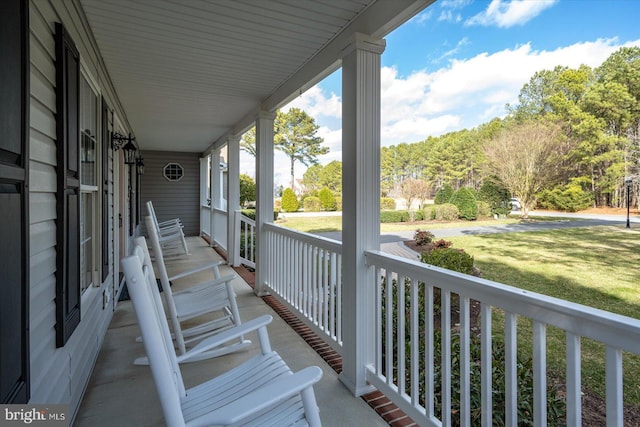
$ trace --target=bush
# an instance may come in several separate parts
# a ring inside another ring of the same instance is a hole
[[[408,222],[409,216],[407,211],[392,211],[380,211],[380,223]]]
[[[299,202],[294,192],[290,187],[284,190],[282,198],[282,209],[286,212],[294,212],[298,211],[299,206]]]
[[[436,208],[432,205],[429,205],[424,207],[422,211],[424,220],[428,220],[435,219],[435,214],[434,209]]]
[[[242,215],[243,215],[254,221],[256,220],[256,212],[255,208],[251,208],[249,209],[242,209],[241,211]],[[277,220],[279,215],[279,211],[275,210],[274,209],[273,216],[273,220],[275,221]]]
[[[336,210],[338,211],[342,211],[342,198],[341,196],[337,196],[335,197],[336,205]]]
[[[322,204],[320,198],[313,196],[308,196],[310,197],[306,197],[303,201],[303,207],[304,211],[309,212],[318,212],[321,210]]]
[[[445,203],[446,204],[437,205],[434,207],[432,219],[438,220],[451,221],[456,221],[459,217],[459,211],[457,207],[453,204]]]
[[[585,191],[579,183],[571,182],[568,184],[557,187],[552,190],[544,190],[537,195],[538,205],[545,209],[573,212],[586,209],[593,205],[593,195]]]
[[[489,203],[484,201],[478,201],[477,203],[477,207],[478,217],[480,218],[484,218],[491,217],[493,213],[491,209],[491,207]]]
[[[448,184],[446,184],[440,188],[437,192],[434,200],[434,204],[439,205],[449,203],[454,193],[453,188]]]
[[[492,426],[505,426],[505,406],[506,402],[505,375],[505,346],[503,341],[492,339],[492,358],[495,362],[492,366],[492,391],[493,415]],[[533,360],[531,356],[523,358],[518,355],[516,364],[517,368],[516,381],[518,388],[517,409],[519,426],[533,426]],[[470,379],[471,425],[481,425],[481,334],[472,334],[470,342]],[[565,404],[559,392],[558,386],[553,384],[547,384],[547,425],[552,426],[562,425],[562,417],[565,411]],[[461,380],[460,375],[460,357],[451,357],[451,371],[452,425],[459,425]],[[441,363],[436,362],[434,369],[435,399],[435,413],[442,413]],[[434,361],[441,361],[441,331],[436,330],[434,336]],[[460,336],[457,332],[451,335],[451,354],[460,354]]]
[[[240,174],[239,179],[240,201],[240,206],[245,206],[249,202],[255,201],[256,197],[256,185],[254,180],[249,176],[245,174]]]
[[[329,188],[325,187],[319,191],[318,196],[321,202],[322,208],[326,211],[336,211],[336,203],[335,198],[332,191]]]
[[[417,229],[414,235],[414,237],[415,243],[419,246],[423,246],[428,244],[432,242],[434,237],[435,237],[434,234],[429,231]]]
[[[468,274],[473,274],[473,257],[468,254],[461,249],[447,248],[440,248],[421,254],[421,261],[428,264],[458,272]]]
[[[387,197],[384,197],[380,198],[380,209],[383,210],[395,210],[396,208],[396,203],[394,199],[392,198]]]
[[[477,202],[473,192],[469,188],[463,187],[454,193],[451,199],[451,203],[455,205],[459,211],[459,218],[469,220],[474,220],[478,218],[478,213]]]
[[[487,202],[490,206],[491,214],[500,215],[506,215],[510,213],[510,194],[500,179],[494,176],[486,179],[481,186],[478,197],[481,201]]]
[[[425,219],[423,210],[414,211],[416,210],[411,210],[409,211],[408,212],[408,221],[411,222],[417,221],[421,221]]]
[[[439,240],[434,242],[433,243],[432,248],[435,249],[448,248],[452,246],[452,243],[453,242],[442,239]]]

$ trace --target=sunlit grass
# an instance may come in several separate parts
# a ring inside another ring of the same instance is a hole
[[[636,267],[640,261],[640,230],[627,230],[620,226],[601,226],[597,227],[532,232],[458,237],[451,238],[455,247],[462,248],[475,257],[475,264],[482,270],[482,277],[524,289],[635,318],[640,318],[640,272]],[[582,342],[582,378],[584,386],[601,396],[605,393],[604,345],[585,338]],[[640,356],[625,353],[623,359],[624,391],[626,402],[640,407]],[[547,339],[548,369],[565,374],[565,333],[555,328],[548,328]],[[518,347],[520,352],[531,354],[532,344],[532,322],[526,319],[519,319]],[[494,312],[494,332],[502,331],[504,319],[500,310]]]

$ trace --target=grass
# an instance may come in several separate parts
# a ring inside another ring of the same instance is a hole
[[[640,318],[640,272],[635,267],[640,261],[640,231],[626,229],[620,226],[602,226],[596,227],[523,233],[516,233],[458,237],[450,238],[455,247],[462,248],[475,257],[475,263],[482,273],[482,277],[524,289],[635,318]],[[582,363],[583,385],[602,397],[605,392],[604,345],[589,340],[582,340]],[[640,407],[640,356],[624,353],[623,368],[625,403]],[[564,355],[565,351],[564,332],[550,327],[547,333],[548,369],[564,375],[565,367]],[[521,319],[519,323],[518,346],[520,352],[530,352],[532,347],[532,324],[526,319]],[[494,327],[496,332],[503,329],[503,315],[498,311],[495,316]]]
[[[457,248],[463,248],[475,258],[475,265],[480,268],[483,278],[511,285],[520,288],[631,317],[640,318],[640,271],[636,266],[640,265],[640,231],[636,229],[626,229],[621,226],[598,226],[557,230],[466,236],[449,238]],[[582,343],[582,365],[583,385],[600,396],[605,394],[604,345],[585,339]],[[640,407],[640,356],[625,353],[623,357],[623,370],[625,403]],[[548,370],[558,372],[561,381],[565,371],[565,342],[564,332],[551,327],[547,331]],[[289,218],[280,225],[306,232],[339,231],[341,227],[341,217]],[[512,217],[503,220],[445,223],[421,222],[409,224],[381,224],[381,231],[395,231],[457,227],[473,225],[492,225],[519,222]],[[528,319],[519,319],[518,350],[531,355],[532,341],[532,325]],[[502,313],[497,310],[494,316],[494,333],[502,331],[504,323]],[[541,218],[546,221],[554,218]]]
[[[486,219],[469,222],[469,221],[444,222],[432,221],[418,221],[410,223],[385,223],[381,224],[381,232],[410,231],[414,231],[419,228],[432,230],[436,229],[451,228],[459,228],[473,226],[484,226],[519,223],[521,220],[517,217],[508,217],[510,218],[496,220],[492,219]],[[276,224],[289,228],[309,233],[317,233],[339,231],[342,229],[342,219],[340,216],[308,217],[288,217],[283,213],[285,220],[278,220]],[[539,218],[545,221],[566,221],[567,218],[550,218]],[[537,220],[533,216],[530,220]]]

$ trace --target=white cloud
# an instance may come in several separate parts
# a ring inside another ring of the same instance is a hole
[[[432,72],[419,70],[403,77],[395,67],[382,67],[381,72],[381,140],[383,145],[391,145],[403,142],[414,142],[464,128],[471,128],[505,114],[505,103],[516,103],[520,90],[530,79],[536,71],[553,68],[559,65],[576,68],[583,64],[593,67],[599,66],[605,59],[622,46],[640,46],[640,40],[620,44],[617,39],[600,39],[595,41],[579,43],[549,51],[535,50],[528,44],[492,53],[483,53],[471,58],[450,60],[447,66]],[[319,125],[318,135],[323,137],[331,152],[319,159],[324,164],[341,158],[341,146],[342,134],[338,119],[341,115],[341,98],[334,93],[327,93],[319,84],[289,104],[302,108],[314,117]],[[288,163],[276,165],[276,170],[283,170],[282,177],[285,183],[288,179]],[[305,167],[296,163],[296,177],[302,177]]]
[[[528,0],[492,0],[486,10],[472,17],[465,21],[465,25],[497,26],[501,28],[508,28],[517,25],[522,25],[535,17],[544,10],[554,5],[558,0],[538,0],[534,1]]]

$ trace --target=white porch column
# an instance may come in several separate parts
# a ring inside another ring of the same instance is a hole
[[[221,177],[220,170],[220,148],[211,151],[210,189],[210,221],[211,247],[215,246],[215,236],[220,233],[220,230],[216,230],[215,225],[215,214],[214,210],[219,206],[221,197],[220,188]]]
[[[269,268],[272,262],[267,247],[264,230],[264,224],[273,222],[274,154],[274,125],[275,113],[260,112],[256,121],[256,234],[256,280],[254,292],[259,296],[268,294],[265,285]]]
[[[236,224],[235,217],[236,219],[235,211],[240,209],[240,182],[239,178],[240,170],[240,136],[228,137],[227,148],[228,165],[227,180],[227,257],[229,263],[234,266],[238,266],[240,262],[239,257],[239,234],[235,233]]]
[[[343,168],[342,265],[343,294],[342,305],[343,327],[343,369],[340,379],[357,397],[373,390],[365,381],[365,367],[374,362],[375,328],[375,272],[365,266],[364,251],[380,249],[380,70],[380,56],[385,47],[385,41],[357,33],[351,44],[343,51],[342,74],[342,134]]]

